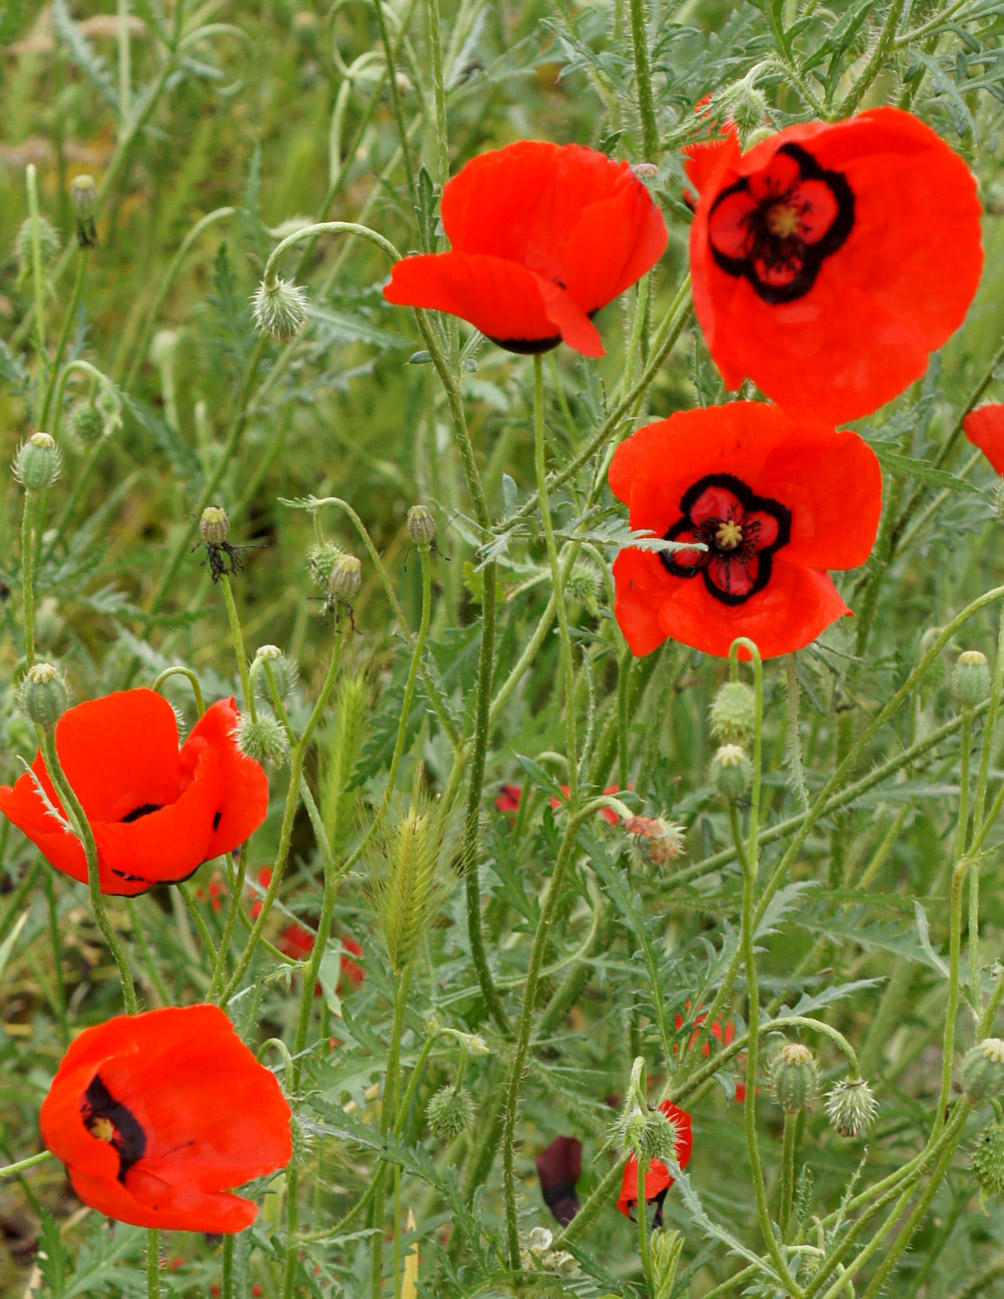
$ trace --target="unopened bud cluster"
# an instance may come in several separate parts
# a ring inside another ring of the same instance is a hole
[[[824,1108],[834,1130],[841,1136],[854,1137],[870,1128],[874,1120],[878,1107],[868,1082],[858,1078],[840,1080],[827,1095]]]
[[[990,672],[987,658],[982,652],[975,650],[965,650],[959,656],[951,676],[951,692],[957,703],[964,708],[972,708],[986,699],[990,692]]]
[[[13,471],[16,478],[28,493],[38,493],[46,489],[58,478],[61,464],[61,456],[55,440],[47,432],[35,432],[19,449],[14,459]]]
[[[68,705],[69,697],[67,683],[57,668],[50,663],[40,662],[31,666],[18,688],[17,701],[20,709],[29,720],[47,731],[52,731]]]
[[[472,1126],[475,1114],[474,1103],[467,1089],[447,1084],[440,1088],[429,1100],[426,1111],[426,1116],[431,1132],[440,1140],[451,1141]]]
[[[771,1094],[786,1113],[793,1114],[810,1106],[819,1089],[819,1070],[812,1051],[801,1043],[787,1043],[781,1048],[771,1065],[769,1081]]]
[[[975,1045],[964,1056],[960,1072],[963,1091],[967,1100],[974,1104],[1000,1096],[1004,1091],[1004,1040],[997,1038],[986,1038]]]

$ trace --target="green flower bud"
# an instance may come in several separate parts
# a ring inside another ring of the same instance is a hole
[[[754,87],[743,84],[738,89],[735,97],[730,99],[728,107],[739,131],[741,139],[745,142],[755,132],[763,128],[767,119],[767,103],[762,93]]]
[[[672,1119],[657,1108],[646,1113],[642,1112],[631,1116],[628,1121],[631,1136],[630,1147],[644,1168],[653,1159],[663,1160],[675,1157],[678,1134],[676,1126]]]
[[[287,733],[277,719],[270,714],[261,714],[254,720],[247,714],[242,714],[236,729],[236,742],[241,753],[259,763],[270,762],[278,765],[284,762],[288,754],[289,744]]]
[[[599,574],[589,564],[578,562],[573,567],[568,577],[566,591],[570,600],[583,605],[590,615],[596,616],[599,608]]]
[[[718,749],[711,762],[711,781],[717,792],[731,802],[735,802],[747,795],[752,778],[752,765],[740,745],[726,744]]]
[[[407,515],[407,528],[410,539],[414,545],[421,548],[430,546],[436,535],[436,529],[434,517],[430,509],[422,503],[409,508]]]
[[[960,654],[952,673],[951,684],[952,695],[962,708],[971,708],[983,701],[990,693],[990,672],[987,658],[982,652],[975,650],[966,650]]]
[[[298,333],[306,322],[308,314],[308,300],[306,290],[290,281],[277,276],[272,284],[263,281],[251,299],[255,328],[260,335],[266,333],[278,338],[289,338]]]
[[[843,1137],[855,1137],[869,1128],[874,1120],[878,1107],[868,1083],[861,1079],[854,1078],[841,1080],[828,1092],[825,1103],[825,1111],[834,1130]]]
[[[808,1047],[797,1043],[786,1043],[772,1062],[769,1081],[771,1094],[784,1111],[792,1114],[809,1107],[819,1089],[819,1078],[818,1067],[812,1052]]]
[[[999,1096],[1004,1090],[1004,1040],[997,1038],[986,1038],[971,1048],[963,1058],[961,1069],[961,1082],[966,1099],[973,1104]]]
[[[713,736],[722,744],[737,744],[745,748],[750,746],[754,737],[755,721],[755,699],[753,691],[741,682],[727,682],[718,689],[710,707],[710,723]]]
[[[976,1144],[972,1152],[970,1166],[979,1186],[979,1195],[980,1207],[984,1208],[986,1198],[992,1195],[1000,1195],[1004,1190],[1004,1123],[994,1117],[977,1135]]]
[[[361,563],[357,557],[343,553],[335,562],[329,580],[329,590],[335,596],[344,600],[349,600],[357,594],[361,585]]]
[[[19,228],[14,244],[14,254],[18,265],[19,277],[24,277],[32,266],[33,249],[32,218],[26,218]],[[45,268],[54,262],[60,250],[61,243],[58,232],[46,218],[39,216],[38,221],[38,237],[42,264]]]
[[[219,506],[209,506],[204,509],[199,522],[199,530],[202,540],[209,546],[219,546],[226,542],[230,528],[228,517],[225,510]]]
[[[280,699],[285,700],[295,687],[298,677],[297,665],[291,660],[276,645],[266,645],[259,648],[254,662],[260,665],[256,671],[252,664],[257,696],[267,702],[271,697],[271,693],[263,665],[267,664]]]
[[[332,573],[336,563],[343,554],[342,548],[335,543],[326,541],[312,546],[307,553],[307,565],[311,578],[315,585],[323,590],[328,590]]]
[[[53,438],[46,432],[36,432],[19,449],[15,457],[13,468],[14,475],[28,493],[38,493],[50,486],[58,477],[61,464],[60,452]]]
[[[96,406],[87,401],[81,401],[72,408],[69,415],[69,426],[72,437],[84,447],[91,447],[105,435],[105,419]]]
[[[93,177],[87,174],[82,174],[73,178],[70,183],[70,201],[76,216],[85,218],[91,216],[94,212],[97,196],[97,187]]]
[[[473,1101],[468,1091],[462,1087],[458,1089],[447,1083],[437,1091],[429,1100],[426,1111],[426,1117],[431,1131],[439,1140],[450,1141],[472,1126],[475,1115],[475,1109]]]
[[[29,669],[18,690],[18,704],[24,714],[34,723],[47,731],[53,730],[57,722],[67,708],[69,697],[66,681],[56,667],[49,663],[38,662]]]

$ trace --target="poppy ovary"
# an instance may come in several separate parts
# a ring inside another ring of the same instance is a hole
[[[110,1144],[114,1142],[116,1134],[116,1128],[109,1118],[97,1115],[93,1115],[84,1122],[90,1134],[96,1139]]]
[[[714,534],[714,542],[718,549],[725,551],[732,551],[738,548],[743,542],[743,528],[738,522],[731,518],[720,522]]]
[[[763,223],[768,234],[778,239],[789,239],[797,234],[804,213],[806,205],[799,205],[786,199],[770,204],[763,215]]]

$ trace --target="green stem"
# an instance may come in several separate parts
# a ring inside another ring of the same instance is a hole
[[[840,118],[849,117],[855,113],[863,97],[875,79],[888,63],[890,54],[895,42],[896,31],[904,6],[904,0],[891,0],[881,32],[867,64],[842,102],[838,112]]]
[[[801,1113],[786,1113],[784,1119],[782,1150],[782,1168],[779,1225],[782,1240],[787,1241],[789,1234],[795,1182],[795,1159]]]
[[[630,0],[631,33],[639,109],[642,128],[642,142],[645,161],[658,165],[661,151],[653,94],[645,15],[645,0]]]
[[[222,1274],[221,1299],[234,1299],[233,1292],[233,1273],[234,1235],[232,1233],[224,1235],[222,1247]]]
[[[44,284],[40,232],[40,217],[37,184],[37,171],[34,164],[28,164],[26,171],[26,183],[30,228],[32,279],[35,315],[34,319],[39,380],[39,391],[45,391],[47,362],[45,351]]]
[[[441,20],[439,0],[425,0],[428,46],[431,58],[435,113],[438,171],[437,182],[443,186],[449,178],[449,157],[446,94],[444,81],[441,36]]]
[[[243,709],[254,721],[256,713],[255,702],[249,678],[249,668],[242,631],[234,599],[229,576],[225,573],[218,579],[225,604],[242,685]]]
[[[146,1255],[147,1269],[147,1299],[159,1299],[161,1291],[160,1284],[160,1264],[159,1231],[155,1228],[148,1228],[147,1233]]]
[[[74,322],[86,272],[88,253],[87,247],[79,247],[77,271],[70,299],[65,311],[61,330],[52,364],[52,370],[38,422],[41,429],[46,430],[57,379],[65,350]]]
[[[380,1121],[381,1134],[387,1135],[397,1114],[400,1049],[404,1014],[410,981],[411,965],[400,971],[396,971],[393,1020],[389,1044]],[[382,1288],[383,1220],[384,1216],[386,1164],[378,1174],[378,1184],[372,1212],[372,1224],[377,1230],[372,1239],[371,1288],[373,1299],[380,1299]],[[395,1241],[398,1225],[395,1220]]]
[[[625,1151],[611,1167],[569,1224],[557,1237],[552,1245],[555,1250],[559,1250],[580,1240],[587,1232],[602,1211],[608,1207],[622,1182],[624,1169],[630,1154]]]
[[[58,758],[53,733],[38,728],[39,740],[48,773],[70,825],[83,847],[87,864],[89,896],[95,919],[119,970],[126,1013],[135,1014],[138,1008],[133,980],[125,952],[107,917],[100,884],[98,854],[94,836],[82,805],[66,778]]]
[[[23,1172],[42,1163],[53,1156],[49,1150],[44,1150],[32,1156],[0,1168],[0,1180],[13,1176],[19,1175]]]
[[[38,501],[36,494],[26,490],[24,500],[22,515],[21,541],[22,597],[24,632],[25,657],[28,668],[32,666],[35,660],[34,581],[34,558],[35,554],[34,535]]]

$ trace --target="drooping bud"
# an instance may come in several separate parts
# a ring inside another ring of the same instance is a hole
[[[984,700],[990,693],[990,672],[987,658],[982,652],[975,650],[966,650],[960,654],[952,673],[951,682],[952,695],[962,708],[972,708]]]
[[[263,665],[267,664],[273,681],[280,698],[285,700],[295,687],[298,677],[297,666],[276,645],[265,645],[258,649],[251,671],[255,678],[256,693],[264,702],[271,698],[271,693]],[[260,665],[255,671],[256,664]]]
[[[420,548],[430,546],[436,535],[436,529],[434,517],[430,509],[422,503],[410,507],[407,514],[407,529],[410,539],[415,546]]]
[[[288,338],[297,334],[306,322],[308,313],[308,299],[305,289],[281,277],[276,277],[273,284],[263,281],[251,299],[254,322],[257,332],[269,334],[277,338]]]
[[[69,695],[66,681],[56,667],[50,663],[40,662],[30,667],[19,687],[17,697],[19,706],[30,721],[47,731],[52,731],[68,705]]]
[[[736,744],[725,744],[719,748],[712,759],[711,768],[711,781],[717,792],[731,802],[735,802],[747,795],[752,778],[752,766],[742,748]]]
[[[976,1144],[972,1151],[970,1166],[979,1186],[979,1197],[980,1207],[984,1209],[985,1201],[990,1195],[1000,1195],[1004,1190],[1004,1122],[995,1117],[977,1135]]]
[[[220,546],[228,539],[230,529],[229,520],[226,512],[221,506],[208,506],[203,510],[199,524],[200,536],[207,546]]]
[[[785,1112],[792,1114],[809,1107],[819,1089],[819,1072],[813,1053],[808,1047],[798,1043],[785,1043],[772,1062],[769,1079],[771,1094]]]
[[[14,252],[18,267],[19,277],[23,278],[28,272],[32,264],[33,249],[32,220],[30,216],[21,223],[14,244]],[[47,267],[54,262],[60,250],[61,243],[58,231],[46,218],[40,216],[37,220],[38,237],[42,266]]]
[[[361,561],[353,555],[341,554],[335,562],[331,572],[328,584],[331,594],[342,600],[349,600],[357,594],[361,586]]]
[[[53,438],[46,432],[35,432],[19,449],[15,457],[13,468],[14,475],[28,493],[38,493],[50,486],[58,477],[61,464],[60,452]]]
[[[105,435],[105,420],[98,408],[89,401],[82,401],[74,405],[69,414],[69,426],[71,435],[77,443],[85,447],[91,447]]]
[[[427,1122],[432,1133],[440,1140],[451,1141],[472,1126],[475,1114],[474,1102],[465,1087],[456,1088],[447,1083],[437,1091],[429,1100],[426,1111]]]
[[[753,691],[742,682],[726,682],[717,691],[710,707],[710,723],[713,736],[722,744],[737,744],[745,748],[752,743],[755,725],[755,699]]]
[[[963,1058],[960,1074],[963,1091],[967,1100],[973,1104],[999,1096],[1004,1092],[1004,1040],[997,1038],[985,1038],[970,1049]]]
[[[311,578],[315,585],[323,590],[328,590],[331,577],[336,562],[344,553],[341,547],[334,542],[326,541],[312,546],[307,553],[307,565]]]
[[[737,128],[744,146],[753,134],[765,126],[767,119],[767,103],[762,93],[754,87],[743,82],[736,90],[734,97],[729,97],[728,108]]]
[[[675,1230],[661,1229],[653,1233],[650,1242],[650,1252],[654,1293],[652,1299],[671,1299],[675,1284],[677,1270],[684,1242],[684,1236]]]
[[[834,1130],[841,1136],[855,1137],[869,1128],[874,1120],[878,1107],[868,1083],[864,1079],[848,1078],[837,1082],[827,1095],[825,1103],[825,1111]]]
[[[634,837],[634,847],[645,862],[656,866],[665,866],[685,854],[685,836],[682,826],[662,818],[632,816],[623,821],[623,829]]]
[[[277,719],[270,714],[261,713],[253,720],[249,714],[242,714],[236,728],[236,742],[241,753],[259,763],[270,762],[279,765],[285,761],[289,750],[289,741],[286,731]]]

